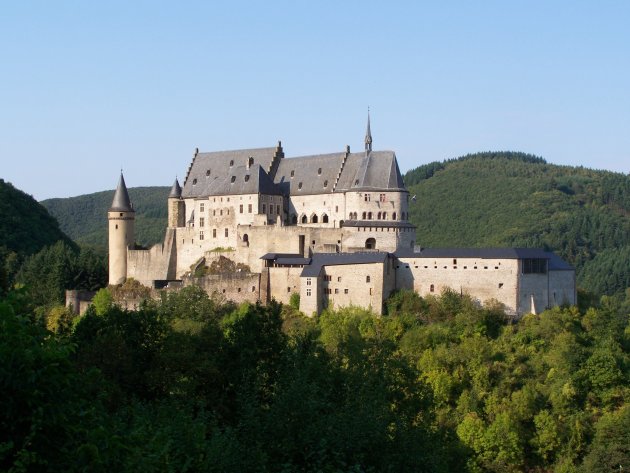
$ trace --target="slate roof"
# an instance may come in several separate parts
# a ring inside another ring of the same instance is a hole
[[[264,148],[214,152],[204,153],[197,153],[194,158],[185,182],[182,193],[182,197],[200,197],[210,181],[216,178],[221,182],[230,176],[233,170],[241,166],[246,166],[250,157],[254,157],[254,164],[260,164],[264,170],[270,169],[277,147]]]
[[[279,187],[285,195],[307,195],[329,193],[333,191],[334,184],[344,159],[345,153],[333,153],[318,155],[288,158],[282,159],[275,174],[274,181]],[[294,176],[290,177],[293,171]],[[300,182],[302,185],[300,189]]]
[[[109,211],[134,212],[128,193],[127,189],[122,172],[121,171],[120,179]]]
[[[197,196],[201,197],[215,195],[232,195],[255,194],[259,193],[270,195],[276,195],[281,194],[280,190],[272,181],[260,164],[254,164],[249,169],[245,166],[233,166],[226,175],[211,177],[205,182],[205,186]]]
[[[394,151],[369,151],[371,152],[351,153],[346,162],[335,191],[340,192],[351,190],[406,190],[397,163],[396,157]]]
[[[415,252],[410,249],[403,249],[395,252],[395,256],[399,258],[468,258],[491,259],[547,259],[549,270],[575,270],[572,266],[553,253],[542,249],[530,248],[424,248],[419,252]]]
[[[397,221],[389,220],[344,220],[344,227],[359,227],[398,228],[416,228],[416,226],[408,222]]]
[[[181,197],[182,190],[177,178],[176,178],[168,197],[171,198],[177,198]]]
[[[320,273],[323,266],[328,266],[362,264],[379,263],[383,263],[390,253],[385,252],[368,252],[362,253],[319,253],[313,254],[310,265],[304,267],[300,277],[317,277]]]

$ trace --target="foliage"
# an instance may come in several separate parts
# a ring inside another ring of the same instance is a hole
[[[473,154],[457,159],[425,165],[408,172],[404,177],[411,195],[417,196],[410,203],[410,220],[417,225],[417,241],[428,247],[539,247],[553,250],[576,267],[579,285],[590,292],[612,294],[622,292],[630,286],[629,250],[630,246],[630,178],[623,174],[547,164],[543,159],[521,153],[498,152]]]
[[[81,244],[94,246],[103,249],[107,248],[107,226],[105,222],[108,210],[113,200],[114,190],[67,198],[55,198],[42,201],[41,204],[57,219],[62,230],[75,241]],[[135,230],[136,242],[145,247],[149,247],[162,241],[167,223],[167,197],[171,187],[139,187],[127,189],[135,211]]]

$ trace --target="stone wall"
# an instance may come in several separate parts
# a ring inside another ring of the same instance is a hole
[[[216,293],[236,303],[248,302],[253,303],[262,300],[264,302],[267,294],[263,294],[261,299],[261,273],[249,273],[237,272],[235,273],[215,274],[197,278],[185,278],[183,282],[185,286],[194,285],[201,287],[210,295]]]

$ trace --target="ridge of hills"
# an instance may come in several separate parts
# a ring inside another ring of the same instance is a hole
[[[597,294],[615,294],[630,288],[630,177],[619,173],[549,164],[542,158],[530,154],[515,152],[483,152],[448,160],[431,162],[408,171],[403,177],[411,196],[417,196],[410,203],[410,219],[417,227],[417,243],[424,247],[540,247],[554,251],[576,267],[579,286]],[[63,231],[77,242],[105,248],[107,243],[106,214],[113,197],[113,190],[69,198],[45,200],[41,202],[58,220]],[[170,187],[142,187],[128,189],[136,212],[136,237],[139,244],[147,246],[163,241],[167,212],[166,200]]]

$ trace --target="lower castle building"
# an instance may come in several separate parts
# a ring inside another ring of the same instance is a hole
[[[300,294],[300,310],[309,315],[331,306],[357,305],[382,313],[384,300],[396,289],[411,289],[422,295],[438,294],[446,288],[468,294],[480,302],[495,299],[505,306],[507,313],[517,316],[562,304],[576,304],[575,270],[551,252],[535,249],[418,249],[414,226],[409,220],[410,194],[405,187],[394,151],[373,151],[369,116],[364,150],[353,154],[348,146],[343,152],[309,156],[286,158],[280,141],[276,147],[205,153],[195,151],[182,188],[176,178],[168,198],[168,224],[163,242],[147,250],[134,248],[134,227],[135,215],[122,174],[109,212],[109,284],[117,285],[132,277],[147,286],[157,289],[173,285],[196,284],[238,302],[276,300],[287,304],[293,294]]]

